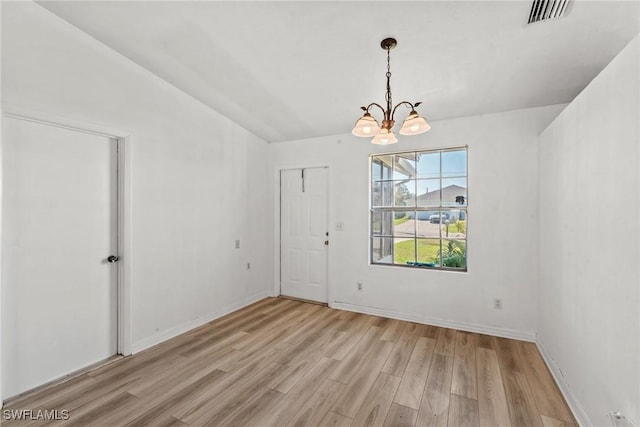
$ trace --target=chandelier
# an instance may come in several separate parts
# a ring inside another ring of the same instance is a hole
[[[403,101],[392,107],[392,97],[390,85],[391,72],[390,71],[390,50],[397,46],[397,41],[393,38],[387,38],[381,41],[381,48],[387,51],[387,81],[385,98],[386,100],[386,109],[375,102],[361,108],[364,112],[363,116],[357,120],[351,134],[360,137],[373,137],[371,142],[374,144],[386,145],[399,142],[392,130],[395,124],[394,117],[396,109],[401,105],[406,105],[411,108],[410,114],[406,117],[399,132],[402,135],[416,135],[428,131],[431,127],[427,120],[419,115],[415,110],[422,102],[411,103]],[[371,115],[369,111],[373,106],[380,108],[383,114],[382,126],[379,125],[377,120]]]

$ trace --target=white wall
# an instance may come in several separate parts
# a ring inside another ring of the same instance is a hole
[[[272,290],[272,200],[270,183],[263,178],[271,173],[267,163],[268,145],[262,140],[103,45],[38,5],[30,2],[2,2],[2,109],[18,107],[58,115],[72,120],[125,130],[130,133],[132,221],[130,225],[132,252],[125,261],[131,267],[132,337],[134,351],[153,344],[263,296]],[[235,239],[241,239],[241,249],[234,249]],[[251,262],[251,270],[246,269],[246,262]]]
[[[540,258],[539,340],[583,425],[605,426],[609,424],[607,413],[612,410],[620,411],[640,426],[640,289],[639,244],[640,230],[639,193],[640,93],[639,40],[637,36],[587,87],[540,136],[540,200],[539,205],[540,227]]]
[[[272,144],[275,187],[279,168],[328,164],[330,168],[329,219],[330,223],[329,269],[330,302],[331,306],[460,328],[534,340],[536,324],[537,248],[537,136],[564,106],[551,106],[540,108],[434,122],[431,131],[420,136],[402,137],[397,145],[389,147],[376,147],[367,140],[345,135]],[[437,148],[468,145],[469,189],[468,273],[451,272],[368,265],[368,154],[376,152]],[[492,305],[495,297],[503,298],[503,310],[493,310]],[[336,232],[334,224],[339,221],[344,223],[344,231]],[[275,246],[274,251],[278,251],[278,225],[276,220]],[[357,281],[363,282],[363,292],[356,291]]]

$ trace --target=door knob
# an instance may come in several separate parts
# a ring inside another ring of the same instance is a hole
[[[107,260],[110,263],[114,263],[118,262],[119,258],[118,256],[112,255],[108,257]]]
[[[328,246],[329,245],[329,241],[327,240],[325,240],[324,243],[324,245]]]

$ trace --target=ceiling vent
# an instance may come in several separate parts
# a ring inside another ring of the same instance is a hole
[[[562,17],[567,9],[567,6],[570,0],[533,0],[532,6],[528,22],[530,24],[536,22],[557,18]]]

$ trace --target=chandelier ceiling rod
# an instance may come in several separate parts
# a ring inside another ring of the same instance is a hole
[[[352,131],[355,136],[364,137],[373,137],[372,143],[384,145],[398,142],[392,129],[395,124],[394,118],[396,109],[401,105],[406,105],[410,107],[411,111],[405,120],[400,130],[400,134],[405,135],[416,135],[428,131],[430,126],[426,119],[418,115],[415,109],[422,102],[411,103],[407,101],[403,101],[399,103],[392,108],[392,96],[390,82],[391,75],[390,66],[390,50],[397,46],[397,41],[393,38],[385,38],[380,44],[383,49],[387,51],[387,80],[385,97],[386,103],[386,109],[379,104],[374,102],[361,108],[365,113],[356,123]],[[374,106],[379,107],[383,114],[382,126],[380,126],[375,118],[371,116],[369,110]]]

